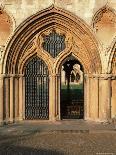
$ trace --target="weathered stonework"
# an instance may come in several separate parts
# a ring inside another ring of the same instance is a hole
[[[6,122],[7,123],[25,119],[25,77],[24,75],[26,64],[32,57],[37,56],[45,62],[49,71],[49,120],[57,120],[61,119],[60,108],[60,90],[61,70],[63,62],[71,56],[78,60],[82,65],[84,69],[84,119],[98,121],[108,121],[116,115],[116,51],[116,40],[115,38],[116,16],[115,12],[116,6],[113,0],[106,5],[106,0],[102,0],[99,2],[96,0],[83,1],[75,0],[32,0],[34,1],[26,0],[17,0],[17,4],[15,0],[4,0],[2,3],[2,11],[7,10],[15,17],[13,18],[9,17],[12,22],[10,29],[12,29],[3,46],[0,47],[0,118],[0,123]],[[52,57],[42,46],[44,41],[43,36],[50,34],[54,29],[59,34],[65,35],[65,48],[56,57]],[[107,38],[105,36],[105,32],[104,27],[108,25]],[[17,28],[13,29],[15,22]],[[98,26],[101,25],[97,31],[97,26]],[[102,40],[105,45],[101,44]],[[111,9],[112,5],[115,8]],[[112,34],[108,31],[111,30]],[[97,35],[98,31],[100,35]],[[104,35],[104,38],[101,36]]]

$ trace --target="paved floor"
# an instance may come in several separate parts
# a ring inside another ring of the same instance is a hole
[[[103,124],[91,122],[87,122],[82,120],[75,121],[71,120],[72,121],[65,121],[49,122],[25,121],[21,123],[0,127],[0,155],[115,155],[116,153],[116,129],[114,125],[110,124]]]

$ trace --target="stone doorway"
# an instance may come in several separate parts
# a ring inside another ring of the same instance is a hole
[[[61,73],[61,86],[60,97],[61,119],[83,119],[84,117],[84,90],[83,73],[83,68],[79,61],[77,60],[73,57],[69,57],[68,60],[65,61],[62,66]]]

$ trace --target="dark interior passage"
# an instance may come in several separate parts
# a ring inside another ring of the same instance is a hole
[[[84,115],[84,93],[83,76],[83,68],[79,61],[78,62],[75,58],[71,57],[69,60],[65,61],[66,62],[62,65],[61,76],[61,118],[64,119],[83,119]]]

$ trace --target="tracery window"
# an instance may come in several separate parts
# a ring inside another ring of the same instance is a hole
[[[64,34],[62,35],[63,34],[58,34],[55,30],[51,30],[53,31],[48,35],[44,35],[43,38],[44,42],[42,44],[43,49],[49,53],[50,53],[51,56],[55,58],[58,54],[64,50],[66,46],[65,43],[65,35]]]

